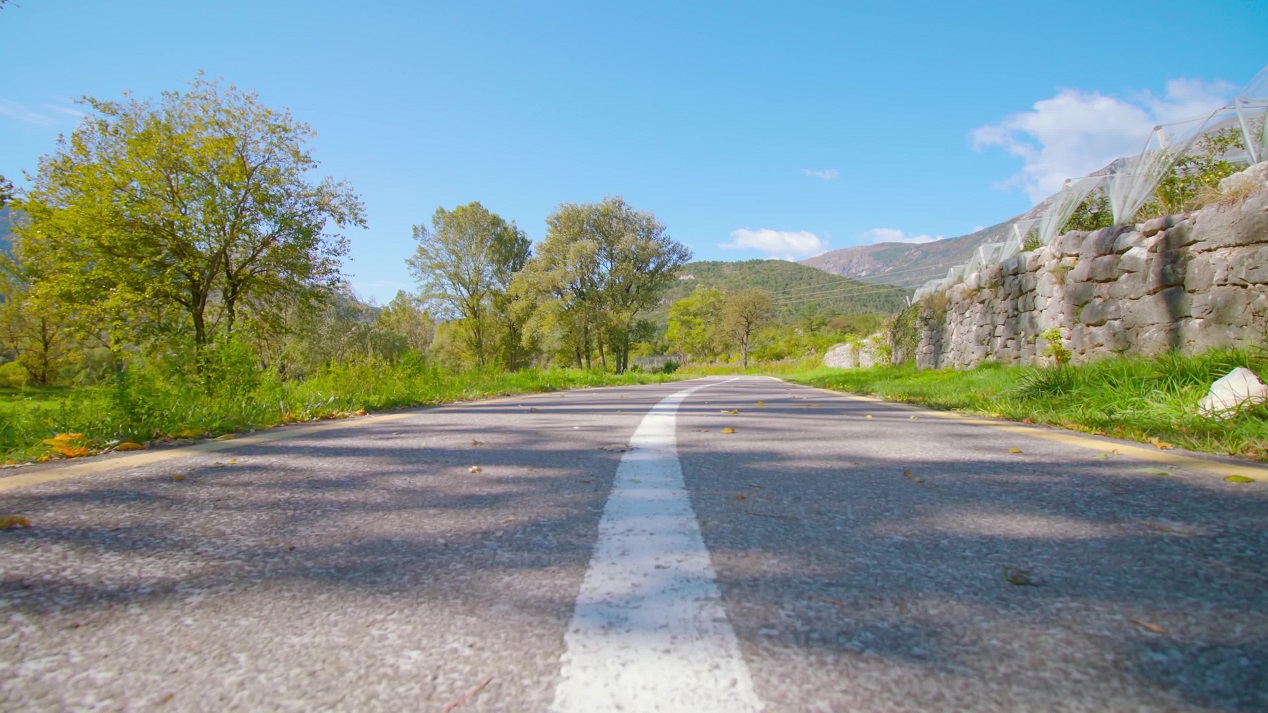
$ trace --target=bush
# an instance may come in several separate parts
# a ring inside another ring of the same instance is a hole
[[[672,374],[678,370],[679,366],[677,362],[671,360],[665,362],[662,366],[661,373],[666,374]]]

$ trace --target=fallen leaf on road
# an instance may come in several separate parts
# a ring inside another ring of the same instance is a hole
[[[469,473],[475,474],[478,473],[482,472],[482,468],[478,466],[473,466],[469,467]]]
[[[1105,460],[1110,457],[1108,453],[1102,453],[1092,457],[1094,459],[1101,460]]]
[[[1142,629],[1155,634],[1165,634],[1165,628],[1153,623],[1145,621],[1133,619],[1127,620],[1132,624]]]
[[[869,414],[867,414],[863,417],[866,419],[873,419],[873,415]]]
[[[632,447],[622,444],[617,444],[615,445],[608,445],[599,447],[599,450],[617,452],[626,452],[632,450]]]
[[[1254,479],[1246,476],[1239,475],[1230,475],[1224,478],[1225,482],[1236,483],[1251,483],[1256,481]]]
[[[1159,449],[1170,449],[1174,447],[1171,444],[1161,441],[1158,437],[1149,438],[1149,442],[1156,446]]]
[[[1171,472],[1163,469],[1155,468],[1138,468],[1134,471],[1146,474],[1164,476],[1170,476]]]
[[[1018,586],[1038,586],[1038,581],[1030,570],[1011,565],[1003,565],[1003,578],[1009,583]]]
[[[746,494],[742,493],[735,495],[735,500],[744,500],[747,498]]]
[[[1027,424],[1032,424],[1034,423],[1033,419],[1028,417],[1022,420],[1022,423]]]
[[[480,441],[476,439],[471,439],[470,444],[473,446],[479,446],[484,444]]]
[[[172,476],[172,480],[175,481],[181,481],[185,479],[184,475],[177,474],[177,475]]]
[[[5,530],[9,529],[30,527],[30,520],[23,516],[12,515],[8,516],[0,517],[0,530]]]
[[[919,483],[925,482],[920,477],[914,476],[910,470],[903,470],[903,477],[910,479],[914,482]]]
[[[757,403],[756,401],[756,406],[761,407],[762,407],[765,405],[763,401],[758,401]]]
[[[720,413],[732,415],[736,415],[740,412],[736,409],[729,409],[731,410],[721,409]]]
[[[213,440],[218,441],[227,441],[236,439],[238,437],[234,434],[224,434],[213,439]]]
[[[730,427],[725,427],[721,429],[721,433],[726,434],[732,434],[736,432],[734,428]]]
[[[911,415],[913,416],[910,416],[910,420],[916,421],[919,418],[915,415]]]
[[[1008,453],[1014,454],[1018,454],[1022,453],[1022,450],[1018,448],[1010,448]]]
[[[850,606],[846,603],[835,599],[832,599],[811,594],[812,595],[808,595],[808,599],[833,604],[837,606],[848,608]]]
[[[148,449],[146,445],[130,442],[123,442],[118,445],[115,450],[120,451],[135,451]]]

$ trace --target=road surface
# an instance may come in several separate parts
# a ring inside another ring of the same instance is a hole
[[[1248,468],[1046,429],[964,419],[796,386],[765,377],[716,378],[649,386],[583,390],[440,407],[267,432],[232,441],[9,471],[0,480],[0,515],[26,515],[32,527],[0,531],[0,711],[38,710],[529,711],[1268,711],[1268,483],[1230,484],[1220,474]]]

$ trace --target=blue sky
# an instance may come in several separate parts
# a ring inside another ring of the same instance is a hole
[[[359,294],[383,302],[412,285],[403,260],[412,253],[411,225],[428,221],[435,208],[478,200],[540,240],[545,218],[560,201],[594,201],[613,194],[654,213],[701,259],[795,258],[883,239],[921,240],[957,236],[1023,212],[1070,175],[1082,175],[1143,144],[1150,125],[1183,118],[1230,97],[1268,62],[1268,4],[1257,2],[864,3],[842,2],[355,2],[11,0],[0,17],[0,173],[18,182],[78,121],[76,97],[116,98],[126,89],[144,97],[183,87],[200,71],[256,91],[267,105],[288,107],[318,132],[313,149],[326,174],[350,181],[367,205],[369,228],[352,232],[351,281]]]

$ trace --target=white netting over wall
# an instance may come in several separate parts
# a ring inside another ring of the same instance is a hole
[[[1198,118],[1154,127],[1149,138],[1140,154],[1128,160],[1109,175],[1107,190],[1116,225],[1130,222],[1150,198],[1160,182],[1170,173],[1176,162],[1190,147],[1214,114]]]
[[[1061,191],[1041,216],[1038,223],[1038,236],[1041,244],[1047,245],[1057,236],[1063,226],[1067,223],[1078,207],[1092,192],[1100,189],[1107,180],[1108,176],[1091,176],[1083,178],[1067,180]]]
[[[1154,127],[1143,149],[1138,155],[1117,161],[1111,166],[1109,174],[1068,180],[1060,192],[1038,218],[1019,220],[1012,224],[1012,232],[1002,242],[984,243],[975,250],[968,263],[950,269],[945,278],[928,281],[915,291],[915,300],[963,281],[969,275],[1008,259],[1022,251],[1029,235],[1035,235],[1041,244],[1049,244],[1060,232],[1084,200],[1099,190],[1107,195],[1116,224],[1130,223],[1145,205],[1154,199],[1162,209],[1180,209],[1167,204],[1166,192],[1189,175],[1200,174],[1204,162],[1220,161],[1235,164],[1252,164],[1268,160],[1268,69],[1266,65],[1237,95],[1228,105],[1204,116]],[[1234,132],[1245,145],[1244,149],[1220,142]]]

